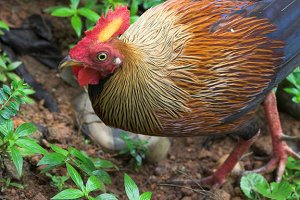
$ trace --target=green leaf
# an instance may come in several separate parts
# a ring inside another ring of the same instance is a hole
[[[9,103],[9,107],[16,111],[19,111],[20,105],[16,102],[12,101]]]
[[[103,194],[102,194],[96,197],[97,200],[119,200],[114,196],[116,195],[105,193]]]
[[[39,161],[37,165],[39,166],[42,165],[52,165],[50,166],[60,165],[64,163],[66,158],[67,157],[65,157],[58,153],[50,153],[45,155],[44,156],[40,161]]]
[[[73,17],[72,15],[71,22],[72,26],[76,33],[79,38],[81,35],[82,27],[82,23],[80,17],[78,15],[74,15]]]
[[[279,183],[275,182],[271,183],[272,197],[277,200],[286,200],[291,194],[293,190],[293,189],[292,185],[285,181],[283,181]]]
[[[18,149],[22,157],[31,156],[35,155],[37,153],[35,153],[29,149],[24,149],[26,148],[19,147]]]
[[[69,17],[75,14],[75,10],[74,10],[70,8],[64,7],[61,7],[57,8],[53,11],[51,13],[52,16],[61,17]]]
[[[125,189],[127,196],[129,200],[139,200],[139,190],[137,186],[133,180],[132,180],[130,176],[125,173],[124,177],[124,181]]]
[[[0,67],[1,67],[6,70],[7,68],[5,60],[4,61],[3,57],[0,57]]]
[[[93,171],[96,170],[96,169],[93,162],[92,161],[88,156],[83,154],[83,153],[72,147],[69,147],[68,150],[70,153],[72,155],[79,159],[81,161],[89,168],[89,171]]]
[[[19,76],[14,73],[10,72],[5,74],[12,80],[20,81],[21,79]]]
[[[75,8],[76,10],[79,4],[80,0],[71,0],[71,8],[75,10]]]
[[[7,82],[7,76],[4,74],[0,74],[0,81],[4,83]],[[0,104],[3,104],[3,102],[0,102]]]
[[[68,163],[66,163],[68,173],[76,185],[83,191],[85,191],[85,187],[84,187],[82,179],[79,173]]]
[[[8,96],[7,95],[1,87],[0,92],[0,97],[2,100],[3,101],[7,101],[8,100]]]
[[[20,138],[16,140],[16,144],[21,147],[34,154],[47,154],[48,152],[37,143],[37,142],[27,138]]]
[[[76,189],[71,188],[64,190],[59,193],[50,199],[54,200],[71,199],[77,199],[84,196],[84,193],[81,191],[77,189]]]
[[[2,87],[5,93],[9,95],[11,95],[11,90],[9,86],[5,85],[2,86]]]
[[[140,200],[151,200],[152,194],[151,192],[145,192],[140,196]]]
[[[109,175],[106,171],[102,170],[96,170],[91,173],[100,179],[100,180],[106,184],[112,184],[112,181]]]
[[[54,6],[44,9],[44,12],[49,13],[50,13],[59,8],[65,8],[65,6]]]
[[[259,193],[264,194],[270,194],[269,188],[269,184],[268,183],[262,175],[254,173],[250,173],[245,175],[241,178],[240,186],[243,192],[248,198],[252,199],[255,197],[255,193],[257,193],[259,189]]]
[[[81,170],[87,174],[90,175],[92,175],[92,171],[93,172],[88,166],[78,159],[75,159],[74,162],[75,162],[75,166],[76,166]]]
[[[295,95],[299,95],[300,94],[300,90],[299,90],[295,88],[284,88],[283,90],[288,93],[291,94]]]
[[[98,190],[105,191],[105,187],[103,183],[95,176],[90,176],[92,177],[89,177],[87,182],[86,185],[86,190],[88,193],[92,191]]]
[[[8,119],[10,120],[7,120],[3,123],[0,125],[0,133],[1,133],[6,136],[11,132],[15,131],[14,130],[14,124],[12,120],[13,119]]]
[[[21,184],[13,182],[9,182],[11,183],[8,185],[15,187],[19,189],[24,189],[25,187]]]
[[[15,62],[10,63],[7,68],[8,71],[10,71],[14,70],[22,64],[23,63],[19,61],[15,61]]]
[[[10,149],[11,154],[13,162],[15,166],[18,173],[18,175],[20,178],[22,174],[23,164],[23,159],[18,150],[15,146],[11,146]]]
[[[79,8],[77,12],[82,16],[83,16],[93,22],[96,23],[100,17],[100,15],[99,15],[95,12],[92,10],[88,8],[86,8],[82,7],[84,8]]]
[[[100,159],[97,159],[94,163],[95,167],[98,168],[105,168],[103,169],[110,168],[116,168],[116,165],[109,161]]]
[[[35,93],[36,92],[32,89],[23,89],[23,91],[26,95],[30,95]]]
[[[4,21],[0,20],[0,28],[2,28],[6,30],[9,30],[9,27]]]
[[[8,107],[6,107],[2,110],[0,110],[0,114],[5,120],[9,120],[11,117],[12,116],[13,116],[11,112],[6,108]]]
[[[24,137],[32,134],[37,131],[37,127],[31,123],[24,123],[22,124],[18,127],[17,128],[15,132],[15,134],[19,137]]]
[[[64,155],[66,158],[69,154],[69,152],[53,144],[50,144],[51,149],[57,153]]]

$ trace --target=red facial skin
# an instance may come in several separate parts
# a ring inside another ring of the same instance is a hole
[[[110,74],[114,73],[116,69],[120,67],[121,64],[116,64],[114,59],[120,59],[123,63],[123,55],[115,48],[114,48],[112,40],[108,42],[104,43],[96,43],[93,41],[88,41],[87,42],[88,38],[84,38],[83,40],[78,43],[75,47],[71,49],[70,54],[71,59],[76,60],[82,64],[79,66],[73,67],[73,71],[77,79],[80,86],[84,86],[89,84],[93,85],[98,84],[100,80],[104,78]],[[107,59],[103,61],[98,60],[98,55],[102,53],[106,53]]]
[[[115,72],[115,70],[119,68],[123,62],[123,56],[115,45],[116,37],[124,33],[128,28],[130,24],[130,15],[129,11],[126,6],[120,6],[115,9],[115,11],[109,11],[106,17],[102,16],[98,21],[95,27],[91,30],[86,32],[84,38],[75,46],[71,49],[69,54],[72,59],[80,63],[78,66],[73,67],[73,71],[78,81],[80,86],[83,86],[91,84],[93,85],[98,84],[100,80],[104,78],[110,74]],[[102,42],[99,41],[99,33],[110,23],[117,18],[122,19],[122,23],[120,27],[116,30],[109,40]],[[102,53],[107,53],[107,59],[102,61],[98,59],[98,55]],[[119,61],[116,63],[116,59]]]

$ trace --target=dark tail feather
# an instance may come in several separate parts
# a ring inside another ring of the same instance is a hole
[[[263,0],[247,8],[248,12],[252,16],[256,16],[262,18],[267,18],[277,27],[276,31],[268,36],[277,40],[283,40],[286,44],[284,48],[284,62],[278,67],[278,71],[276,79],[274,84],[278,84],[281,81],[298,66],[300,65],[300,0]]]

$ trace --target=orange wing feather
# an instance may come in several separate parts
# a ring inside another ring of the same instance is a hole
[[[267,38],[267,34],[272,32],[276,29],[265,19],[259,19],[252,17],[245,17],[239,14],[229,16],[221,20],[221,16],[238,8],[249,5],[251,2],[231,1],[223,1],[218,4],[213,1],[208,0],[196,2],[192,1],[173,1],[166,5],[172,9],[176,9],[178,14],[179,19],[176,23],[190,27],[186,30],[193,34],[193,38],[186,43],[183,53],[174,62],[176,66],[186,65],[191,67],[187,68],[183,74],[180,68],[177,73],[173,73],[172,80],[180,87],[188,91],[192,98],[187,103],[188,107],[191,108],[191,112],[183,114],[182,118],[173,120],[162,115],[161,120],[164,127],[164,132],[176,135],[189,135],[201,133],[209,134],[234,132],[245,125],[253,116],[257,107],[262,100],[267,91],[265,91],[272,82],[276,72],[276,67],[282,60],[282,54],[280,50],[284,44],[280,41],[275,41]],[[193,77],[195,80],[191,85],[191,81],[185,81],[188,77]],[[178,125],[174,129],[174,124]]]

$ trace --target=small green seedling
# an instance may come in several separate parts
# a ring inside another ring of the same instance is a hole
[[[34,133],[37,129],[33,124],[29,123],[24,123],[15,129],[14,128],[14,124],[11,118],[3,122],[0,126],[0,158],[8,157],[11,158],[16,168],[19,178],[22,174],[23,162],[23,157],[32,155],[37,154],[45,154],[48,152],[40,146],[37,141],[33,139],[28,137]]]
[[[46,173],[46,177],[47,176],[52,179],[50,180],[52,181],[51,184],[55,187],[60,191],[61,191],[61,190],[66,188],[65,183],[69,178],[69,176],[56,176],[49,173]]]
[[[61,195],[65,195],[74,192],[74,199],[78,195],[84,195],[79,197],[85,197],[88,199],[94,199],[89,196],[89,192],[92,192],[88,189],[90,181],[97,182],[97,184],[101,186],[100,190],[105,191],[105,184],[111,184],[112,181],[109,175],[106,171],[108,169],[117,168],[112,162],[105,160],[99,158],[95,159],[90,158],[85,152],[78,150],[72,147],[70,147],[66,150],[53,144],[49,144],[53,152],[44,155],[44,157],[39,161],[38,165],[46,165],[46,167],[41,171],[42,173],[47,172],[54,168],[66,166],[68,171],[68,176],[56,177],[58,176],[49,175],[55,184],[55,186],[59,188],[59,190],[66,188],[65,182],[69,175],[74,182],[74,183],[78,185],[80,181],[81,177],[78,172],[73,170],[75,167],[79,169],[84,178],[88,178],[88,182],[84,190],[80,182],[80,188],[82,192],[78,192],[78,190],[70,189],[65,190],[53,197],[55,199],[61,199]],[[71,199],[68,195],[68,199]]]
[[[243,192],[248,199],[254,199],[252,200],[263,199],[288,200],[300,200],[300,161],[296,160],[289,156],[282,182],[274,182],[268,183],[262,175],[254,173],[248,174],[242,177],[240,185]]]
[[[124,155],[129,155],[133,158],[130,160],[130,164],[133,166],[135,170],[137,170],[142,166],[143,162],[145,159],[147,151],[147,147],[145,146],[149,143],[148,142],[147,140],[142,140],[130,138],[128,134],[126,132],[122,132],[120,136],[121,139],[125,142],[125,146],[124,147],[119,153],[119,154]]]
[[[50,199],[56,200],[57,199],[76,199],[84,197],[89,200],[100,199],[101,199],[99,196],[95,198],[91,196],[90,197],[90,192],[100,190],[104,192],[105,192],[105,187],[103,183],[95,176],[90,176],[87,181],[85,185],[84,185],[82,177],[80,175],[75,168],[70,165],[71,164],[66,163],[68,174],[71,178],[78,188],[78,189],[73,188],[69,188],[62,191]]]
[[[44,154],[48,152],[40,146],[37,141],[29,137],[38,129],[31,123],[24,123],[19,126],[15,128],[14,121],[13,123],[12,117],[16,116],[19,110],[21,104],[29,102],[28,92],[25,90],[30,90],[28,85],[23,82],[22,80],[18,81],[14,80],[11,84],[11,86],[3,85],[0,89],[0,105],[1,103],[0,112],[0,161],[4,162],[5,157],[12,161],[17,171],[19,178],[22,174],[23,164],[23,157],[32,155],[37,154]],[[6,179],[5,185],[16,185],[13,183],[11,183],[9,179]],[[4,170],[3,163],[0,165],[3,171]]]

